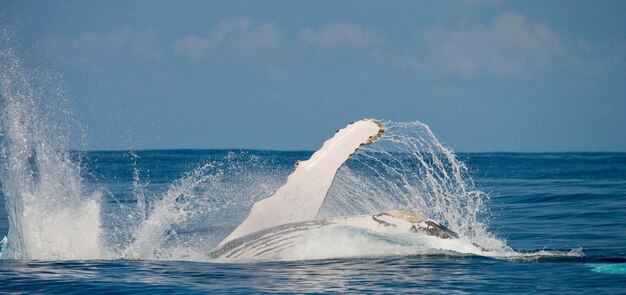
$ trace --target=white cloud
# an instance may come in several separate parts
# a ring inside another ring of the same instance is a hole
[[[272,48],[276,46],[280,41],[281,37],[281,33],[272,22],[268,22],[254,26],[248,31],[246,35],[238,39],[237,43],[237,47],[242,51],[246,53],[253,53],[259,50],[263,49]]]
[[[448,31],[441,27],[433,26],[422,31],[422,35],[427,54],[425,58],[427,67],[442,70],[461,76],[470,77],[477,75],[485,75],[513,77],[527,76],[551,66],[561,56],[567,53],[566,45],[560,36],[542,24],[532,22],[522,15],[515,13],[507,13],[494,18],[488,25],[476,25],[456,31]]]
[[[335,23],[333,24],[329,24],[317,30],[309,27],[305,28],[299,33],[298,38],[299,42],[305,46],[316,46],[324,49],[341,46],[360,47],[368,47],[379,46],[383,44],[383,39],[381,35],[375,32],[363,29],[359,25],[340,23]]]
[[[229,42],[232,42],[233,48],[243,53],[253,53],[265,49],[274,47],[281,40],[281,33],[272,22],[267,22],[259,24],[255,24],[250,18],[233,18],[222,22],[208,34],[204,36],[200,36],[193,34],[188,35],[176,41],[173,47],[175,53],[186,58],[193,63],[198,63],[204,60],[210,54],[214,53],[219,47],[224,45]]]
[[[213,49],[214,46],[210,40],[206,38],[202,38],[195,35],[189,35],[177,41],[174,46],[174,50],[177,54],[185,56],[190,60],[197,63],[204,59],[206,53],[209,48]]]
[[[128,51],[136,55],[149,59],[158,59],[162,57],[162,53],[160,47],[156,44],[157,33],[154,31],[138,31],[128,28],[116,30],[107,33],[100,34],[93,32],[86,32],[76,37],[54,36],[49,36],[43,43],[51,49],[62,50],[69,50],[79,55],[82,60],[87,60],[95,54],[102,54],[103,51],[109,52],[124,51]]]

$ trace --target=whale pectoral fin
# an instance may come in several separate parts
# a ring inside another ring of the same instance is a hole
[[[314,219],[323,203],[338,170],[359,147],[373,142],[379,138],[384,130],[380,122],[368,118],[352,123],[340,130],[306,161],[298,162],[295,170],[288,178],[286,183],[271,197],[261,200],[254,204],[248,217],[227,237],[221,242],[220,246],[232,240],[245,235],[275,226],[290,223],[306,221]]]

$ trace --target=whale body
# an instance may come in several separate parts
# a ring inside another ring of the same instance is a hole
[[[352,216],[323,220],[315,219],[331,186],[337,172],[348,159],[359,147],[372,143],[382,136],[385,127],[376,120],[365,119],[351,123],[343,129],[337,131],[334,137],[326,141],[321,149],[315,152],[309,160],[298,163],[296,169],[288,178],[287,182],[272,196],[254,204],[248,217],[212,251],[208,255],[211,259],[263,260],[276,257],[302,243],[310,233],[318,229],[351,228],[361,229],[375,233],[413,233],[445,239],[459,239],[459,235],[435,221],[421,215],[402,211],[392,211],[367,215]]]
[[[208,254],[209,259],[236,260],[248,261],[253,260],[267,260],[283,256],[280,255],[305,242],[308,235],[318,229],[349,228],[355,228],[382,234],[393,234],[412,233],[431,236],[443,239],[459,239],[459,235],[433,220],[425,218],[420,214],[413,214],[402,211],[389,211],[382,213],[345,217],[326,220],[314,220],[284,224],[261,230],[229,241],[219,246]],[[334,245],[326,245],[330,248]]]

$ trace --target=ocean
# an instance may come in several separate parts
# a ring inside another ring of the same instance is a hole
[[[477,189],[486,193],[484,216],[488,231],[519,253],[549,252],[553,254],[501,258],[457,253],[395,254],[357,257],[334,257],[306,260],[245,262],[215,262],[164,256],[141,259],[108,258],[104,259],[0,259],[0,291],[30,293],[121,293],[331,293],[335,292],[370,293],[576,293],[625,294],[626,277],[626,153],[550,153],[546,154],[494,153],[460,153],[456,157],[466,165]],[[309,158],[312,152],[289,152],[242,150],[161,150],[155,151],[73,152],[72,159],[83,167],[80,173],[87,190],[100,190],[103,199],[102,226],[112,229],[125,220],[136,220],[127,207],[137,202],[137,189],[141,188],[148,205],[151,198],[162,198],[174,182],[178,183],[198,167],[210,164],[205,173],[212,176],[201,189],[232,197],[238,204],[233,205],[203,197],[203,201],[213,201],[228,213],[220,213],[203,206],[203,216],[187,219],[192,225],[174,226],[167,231],[179,231],[182,236],[165,238],[164,244],[192,242],[183,236],[192,232],[223,237],[246,213],[245,209],[229,209],[249,206],[256,200],[267,196],[284,182],[297,161]],[[8,232],[7,212],[0,212],[0,232]],[[128,234],[122,227],[106,239],[117,239]],[[199,239],[214,246],[216,239],[207,238]]]

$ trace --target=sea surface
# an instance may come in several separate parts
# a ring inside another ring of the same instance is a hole
[[[41,256],[35,259],[0,259],[0,293],[322,293],[347,292],[351,293],[434,294],[481,293],[626,294],[626,153],[460,153],[455,157],[467,167],[467,176],[483,194],[484,205],[480,216],[489,231],[519,256],[495,257],[448,252],[401,255],[395,253],[319,259],[249,262],[204,261],[185,249],[209,250],[240,222],[254,202],[270,195],[284,182],[298,160],[306,160],[313,153],[243,150],[158,150],[154,151],[71,152],[83,191],[98,194],[101,206],[99,212],[101,236],[105,241],[106,249],[117,254],[84,259],[75,259],[62,256]],[[176,200],[196,197],[195,201],[184,201],[186,212],[193,212],[184,222],[176,223],[178,216],[158,220],[173,223],[159,235],[161,248],[150,248],[150,256],[119,256],[123,251],[115,248],[134,243],[130,233],[157,207],[157,203],[177,189],[184,190],[192,179],[201,184],[177,195]],[[38,212],[42,227],[61,220],[49,228],[79,227],[95,216],[69,215],[70,219],[50,219],[45,210]],[[0,234],[9,231],[7,212],[0,209]],[[48,243],[45,248],[67,247],[61,244]],[[143,215],[136,214],[139,202],[147,205],[139,208]]]

